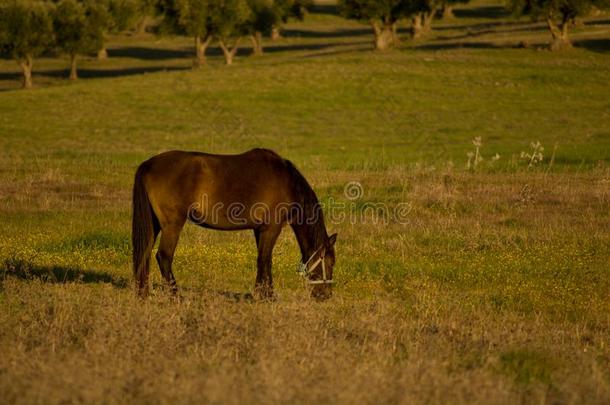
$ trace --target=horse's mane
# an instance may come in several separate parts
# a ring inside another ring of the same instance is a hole
[[[290,175],[293,194],[295,201],[300,207],[302,214],[301,223],[295,225],[302,228],[308,241],[312,242],[314,249],[326,241],[327,235],[326,229],[324,223],[322,208],[316,195],[309,183],[291,161],[285,160],[286,166]]]

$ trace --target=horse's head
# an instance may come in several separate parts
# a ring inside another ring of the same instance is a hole
[[[335,254],[334,245],[336,241],[337,235],[336,233],[329,237],[321,248],[318,253],[318,257],[314,259],[315,266],[311,266],[309,277],[310,282],[313,287],[311,293],[313,298],[320,300],[329,299],[332,293],[331,287],[333,279],[333,270],[335,263]]]

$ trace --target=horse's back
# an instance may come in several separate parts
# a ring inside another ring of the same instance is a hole
[[[256,204],[264,204],[270,207],[291,201],[290,173],[287,162],[275,152],[265,149],[254,149],[238,155],[218,155],[199,152],[179,151],[164,152],[151,158],[143,163],[138,170],[141,175],[154,210],[162,221],[169,221],[174,214],[179,218],[190,215],[193,207],[198,207],[202,216],[212,207],[228,207],[232,204],[240,204],[247,209]]]
[[[240,154],[228,155],[212,154],[201,152],[175,150],[161,153],[152,157],[141,164],[139,170],[148,177],[161,178],[175,177],[186,178],[203,174],[236,179],[241,178],[255,177],[268,174],[283,175],[287,166],[286,160],[272,150],[256,148]]]

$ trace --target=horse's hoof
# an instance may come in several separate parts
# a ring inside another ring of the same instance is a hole
[[[256,300],[262,302],[276,302],[277,300],[277,298],[275,294],[271,293],[270,294],[268,293],[263,294],[261,293],[257,293],[256,296]]]

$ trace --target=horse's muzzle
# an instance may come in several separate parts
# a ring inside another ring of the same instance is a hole
[[[332,295],[332,287],[329,285],[317,285],[312,288],[311,294],[312,298],[313,298],[318,301],[323,301],[329,299]]]

